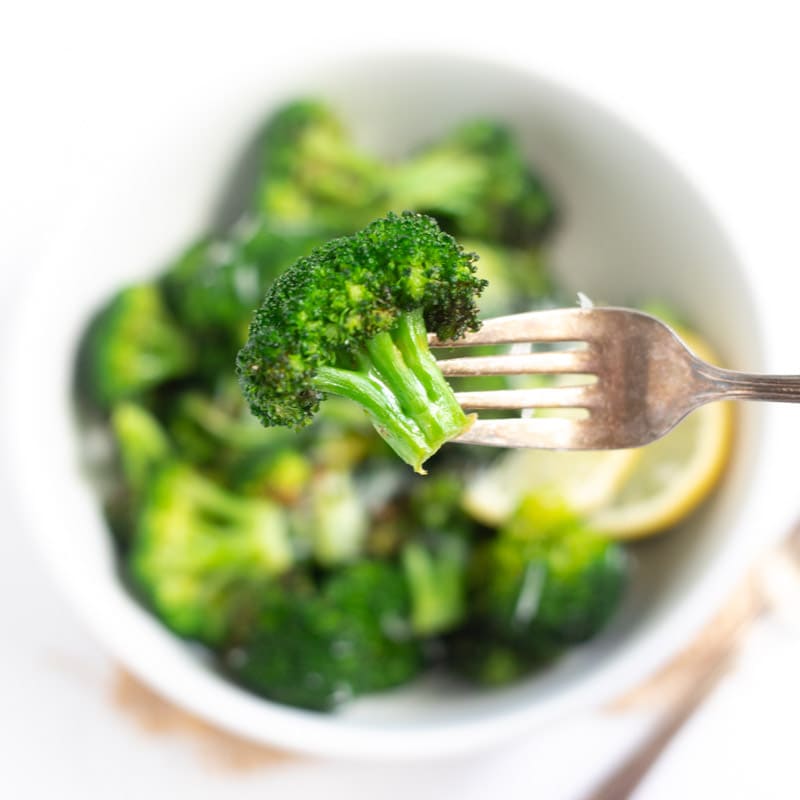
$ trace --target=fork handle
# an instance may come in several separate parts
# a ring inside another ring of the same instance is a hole
[[[701,387],[696,396],[702,403],[723,399],[738,399],[796,403],[800,403],[800,375],[768,375],[739,372],[725,369],[697,360],[694,373],[701,378]]]

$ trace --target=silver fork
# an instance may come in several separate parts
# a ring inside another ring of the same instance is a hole
[[[586,408],[589,417],[581,419],[550,417],[479,419],[456,442],[493,446],[575,450],[620,449],[644,445],[663,436],[691,411],[711,401],[730,399],[800,402],[800,376],[773,376],[735,372],[712,365],[696,357],[667,325],[647,313],[620,308],[574,308],[531,312],[485,320],[480,330],[455,341],[441,341],[430,335],[431,348],[525,343],[585,343],[581,348],[444,359],[437,361],[445,377],[542,374],[586,374],[596,376],[594,384],[457,393],[459,404],[469,410],[514,410],[544,408]]]

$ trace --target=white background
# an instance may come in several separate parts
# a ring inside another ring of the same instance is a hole
[[[14,294],[43,253],[63,213],[87,176],[98,176],[151,131],[152,119],[180,120],[182,84],[191,79],[224,83],[264,63],[290,63],[329,53],[409,47],[472,53],[522,65],[581,89],[632,121],[680,163],[718,210],[749,266],[760,275],[758,289],[772,325],[784,333],[778,368],[800,373],[792,342],[798,339],[793,297],[800,283],[800,28],[791,3],[493,2],[474,6],[428,2],[295,4],[265,0],[259,3],[27,2],[16,4],[0,1],[0,382],[2,378],[2,335],[13,322]],[[7,798],[160,798],[351,797],[578,798],[635,743],[651,720],[641,715],[588,714],[484,757],[433,765],[371,766],[303,761],[231,770],[187,731],[146,731],[131,711],[119,706],[116,669],[53,589],[17,518],[0,453],[0,793]],[[663,758],[638,797],[797,797],[800,793],[795,754],[800,648],[793,634],[772,620],[755,629],[741,664]],[[773,465],[777,473],[795,469],[791,442],[784,463]]]

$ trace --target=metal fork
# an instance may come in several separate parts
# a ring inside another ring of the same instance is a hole
[[[513,410],[547,408],[578,408],[588,410],[587,418],[542,417],[491,419],[478,418],[471,428],[453,441],[499,447],[521,447],[574,450],[622,449],[644,445],[663,436],[690,412],[707,403],[724,399],[800,402],[800,376],[773,376],[736,372],[711,365],[693,354],[671,328],[649,314],[622,308],[603,307],[537,311],[485,320],[480,330],[455,341],[441,341],[431,334],[429,341],[431,348],[510,344],[561,343],[584,343],[581,348],[439,359],[438,363],[445,377],[544,374],[583,374],[597,376],[593,384],[455,393],[462,408],[473,410]]]

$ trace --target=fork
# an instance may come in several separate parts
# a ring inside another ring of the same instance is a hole
[[[620,449],[641,446],[662,437],[690,412],[707,403],[725,399],[800,402],[800,376],[759,375],[732,371],[707,363],[693,354],[670,327],[649,314],[624,308],[604,307],[535,311],[486,320],[478,331],[457,340],[442,341],[430,334],[429,343],[432,348],[452,348],[506,344],[569,343],[577,347],[543,352],[513,352],[502,354],[441,359],[437,363],[446,377],[548,374],[596,375],[592,384],[455,393],[460,406],[468,410],[581,409],[588,411],[587,418],[544,417],[477,419],[470,429],[452,441],[490,446],[574,450]]]

